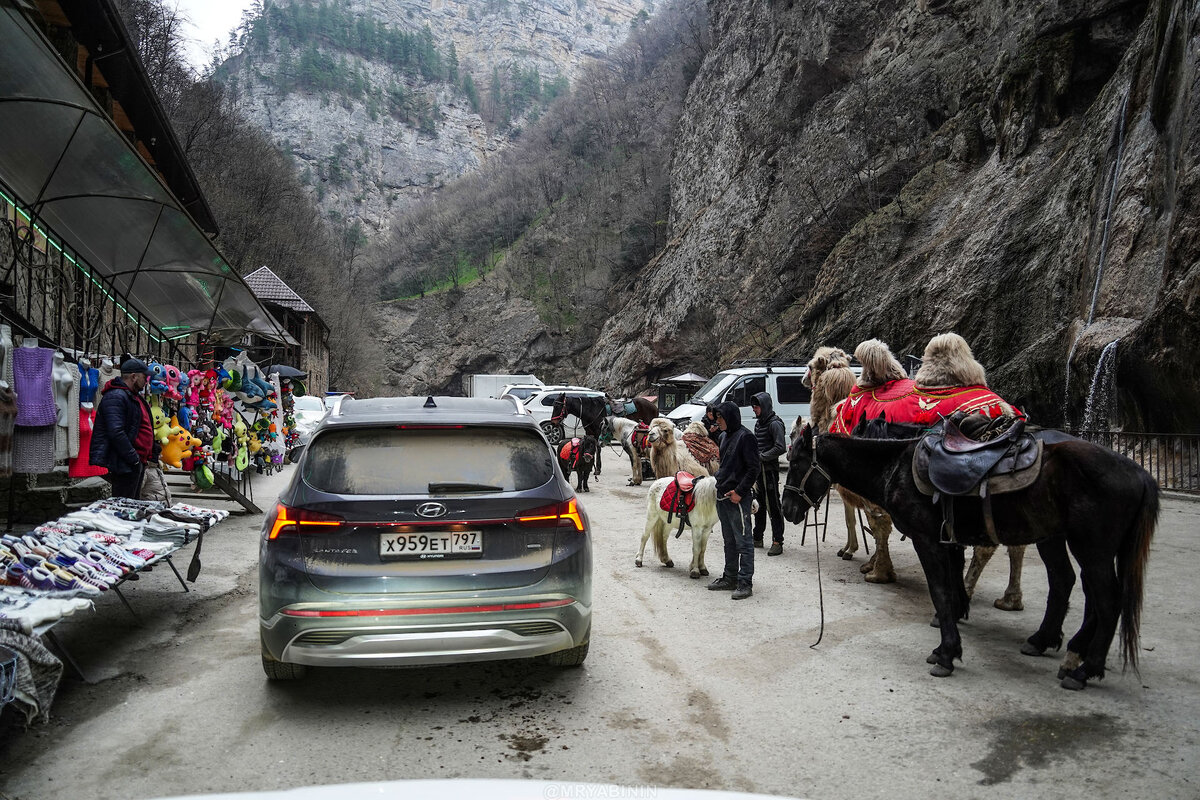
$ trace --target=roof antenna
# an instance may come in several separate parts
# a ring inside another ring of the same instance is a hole
[[[423,408],[437,408],[437,406],[432,395],[430,395],[425,402]]]

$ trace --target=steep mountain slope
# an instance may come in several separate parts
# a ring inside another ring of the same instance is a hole
[[[296,160],[300,172],[329,218],[361,223],[367,232],[386,230],[394,211],[483,164],[553,97],[563,92],[580,70],[621,42],[652,6],[650,0],[346,0],[269,0],[243,33],[241,50],[218,71],[217,78],[236,93],[238,109],[267,133]]]
[[[932,334],[954,329],[971,341],[997,389],[1046,422],[1080,422],[1105,349],[1119,398],[1110,420],[1130,427],[1193,431],[1200,427],[1200,380],[1187,344],[1200,334],[1200,235],[1197,55],[1200,32],[1194,3],[1097,0],[1062,4],[943,0],[915,3],[838,0],[715,2],[708,3],[713,45],[691,87],[672,150],[669,231],[663,247],[629,286],[611,287],[609,304],[578,313],[605,318],[599,335],[590,324],[558,329],[532,320],[532,312],[515,284],[480,286],[455,296],[410,302],[403,331],[442,331],[436,338],[398,335],[392,382],[398,391],[446,388],[477,366],[542,371],[616,389],[643,389],[656,376],[752,354],[805,357],[820,343],[849,347],[869,336],[883,337],[898,354],[919,353]],[[519,330],[467,322],[519,319]],[[415,357],[430,367],[415,374],[404,369]],[[469,324],[481,342],[459,335]]]
[[[1164,429],[1196,429],[1200,391],[1192,358],[1178,347],[1181,329],[1197,333],[1197,162],[1196,9],[1181,2],[965,3],[759,2],[711,5],[715,45],[693,86],[682,122],[673,171],[672,243],[647,272],[647,279],[598,340],[588,377],[598,382],[626,380],[658,365],[668,344],[681,365],[700,326],[717,324],[729,330],[730,354],[747,351],[757,325],[779,352],[802,356],[823,342],[850,346],[879,335],[898,353],[920,353],[930,335],[952,329],[968,337],[991,372],[993,385],[1046,421],[1079,420],[1101,350],[1116,340],[1122,422]],[[667,286],[679,287],[669,304],[656,303]],[[714,292],[729,301],[727,309],[711,301]],[[690,280],[703,263],[703,281]]]

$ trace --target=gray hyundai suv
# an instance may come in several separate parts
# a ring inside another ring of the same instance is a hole
[[[259,606],[263,669],[271,680],[301,678],[307,666],[385,666],[437,664],[540,656],[558,666],[581,665],[588,652],[591,621],[591,545],[589,524],[535,420],[511,400],[439,397],[342,400],[318,427],[289,485],[266,520],[261,534]]]

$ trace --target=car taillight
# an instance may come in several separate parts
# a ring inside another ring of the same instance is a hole
[[[577,498],[572,498],[566,501],[529,510],[516,517],[517,522],[529,527],[569,527],[581,532],[586,528],[582,515],[578,507]]]
[[[343,518],[333,514],[302,509],[294,509],[277,503],[268,538],[274,540],[282,533],[302,533],[305,528],[326,527],[338,527],[344,522]]]

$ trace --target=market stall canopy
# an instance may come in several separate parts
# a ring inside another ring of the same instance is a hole
[[[73,72],[68,69],[46,39],[11,0],[0,0],[0,179],[35,216],[78,253],[92,270],[110,280],[118,294],[171,337],[204,332],[212,342],[235,342],[249,331],[276,341],[295,342],[261,304],[154,171],[108,117]]]
[[[691,372],[690,372],[661,380],[660,383],[690,383],[703,384],[710,379]]]

